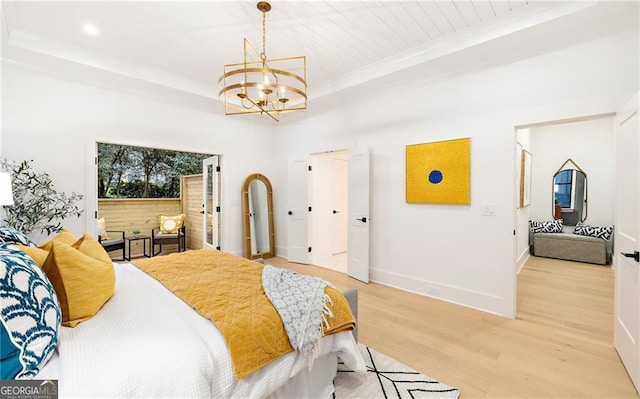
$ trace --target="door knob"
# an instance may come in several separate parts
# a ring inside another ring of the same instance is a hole
[[[288,215],[293,215],[293,212],[292,211],[288,211]]]
[[[333,210],[332,213],[335,214],[339,213],[339,211],[335,210]]]
[[[620,253],[624,256],[629,258],[633,258],[636,262],[640,262],[640,252],[638,251],[634,251],[634,253]]]
[[[364,223],[365,223],[367,222],[367,218],[365,217],[361,217],[363,218],[355,219]]]

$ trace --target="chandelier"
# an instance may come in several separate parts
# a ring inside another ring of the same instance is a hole
[[[257,9],[262,12],[262,53],[257,51],[245,37],[244,42],[244,62],[224,65],[224,73],[218,80],[220,100],[224,103],[226,115],[249,114],[265,114],[279,122],[279,114],[293,111],[307,109],[306,58],[305,56],[274,59],[267,59],[266,52],[266,13],[271,10],[271,5],[267,2],[257,2]]]

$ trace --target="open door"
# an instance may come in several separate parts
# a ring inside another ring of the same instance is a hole
[[[203,216],[203,247],[208,248],[220,249],[220,169],[219,156],[216,155],[202,160],[203,166],[202,174],[203,178],[203,208],[202,212]]]
[[[293,157],[289,159],[288,172],[288,261],[296,263],[308,264],[310,248],[308,244],[309,224],[309,187],[309,161],[305,155],[300,157]]]
[[[615,270],[614,345],[636,388],[640,393],[640,261],[639,257],[640,243],[640,132],[638,109],[638,93],[616,116],[616,193],[615,248],[614,260]]]
[[[330,247],[331,255],[334,255],[346,252],[348,239],[347,235],[348,229],[348,216],[347,212],[348,206],[348,152],[338,154],[330,160],[330,165],[331,181],[332,183],[330,187],[331,192],[330,199],[331,203],[330,226]]]
[[[364,149],[349,150],[348,185],[348,262],[347,271],[348,275],[366,283],[369,283],[369,233],[370,219],[369,214],[370,202],[370,163],[369,148]]]

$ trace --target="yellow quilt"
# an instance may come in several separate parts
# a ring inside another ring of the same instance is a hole
[[[133,264],[157,280],[206,318],[213,322],[225,338],[229,349],[236,378],[243,378],[281,356],[293,350],[289,342],[285,328],[279,315],[265,294],[262,285],[262,264],[227,253],[211,249],[194,250],[146,259],[134,260]],[[355,325],[355,320],[348,304],[343,295],[332,287],[327,287],[325,291],[333,301],[332,309],[333,317],[329,319],[329,329],[325,331],[325,335],[353,329]]]

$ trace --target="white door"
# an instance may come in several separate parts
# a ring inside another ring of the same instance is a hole
[[[309,264],[309,247],[308,243],[309,215],[308,207],[309,205],[308,194],[309,178],[309,161],[305,155],[301,157],[293,157],[289,159],[288,172],[288,258],[290,262]]]
[[[220,235],[220,173],[219,156],[213,156],[203,160],[203,169],[202,173],[203,179],[203,208],[202,212],[203,216],[203,246],[206,248],[220,249],[220,243],[219,239]]]
[[[369,148],[365,149],[349,150],[348,185],[348,275],[364,282],[368,283],[369,279],[369,229],[370,223],[369,210],[370,204],[369,200],[370,188],[370,163]]]
[[[615,247],[616,253],[614,258],[615,270],[614,340],[614,345],[636,388],[640,393],[640,279],[638,254],[640,250],[640,132],[638,110],[638,93],[619,113],[616,118],[616,196]]]
[[[347,251],[347,245],[348,217],[347,213],[348,201],[348,157],[333,157],[330,162],[331,168],[331,180],[332,184],[329,188],[331,191],[331,198],[332,206],[330,218],[331,224],[330,232],[331,250],[332,255],[338,254]]]

